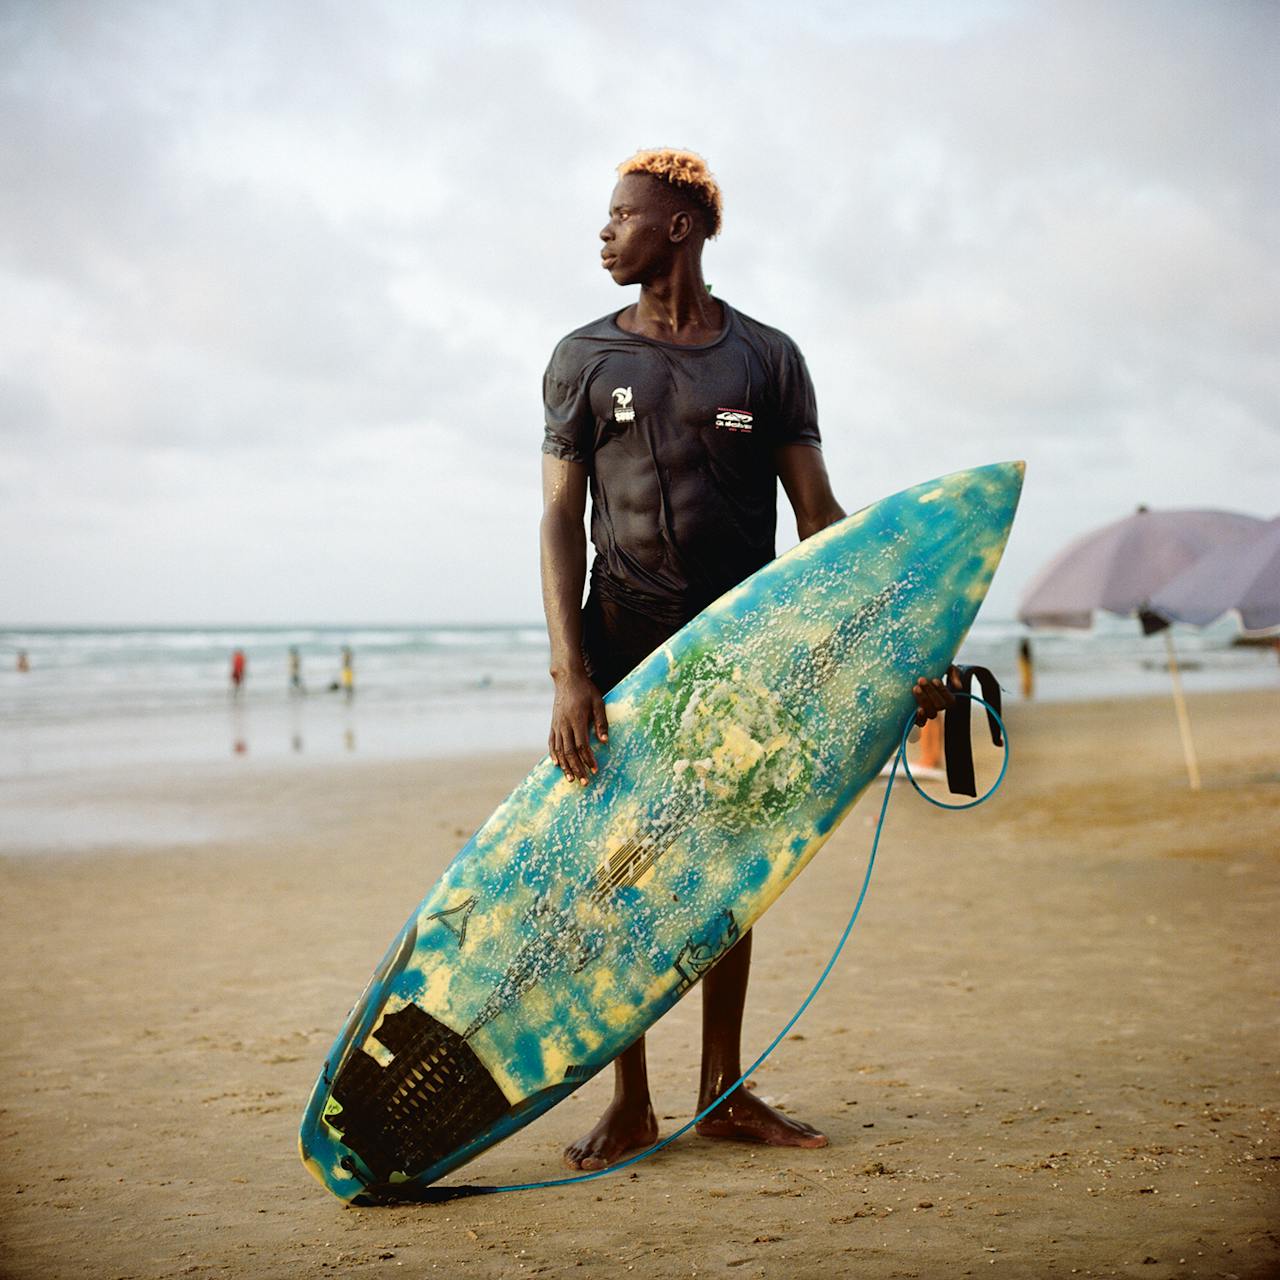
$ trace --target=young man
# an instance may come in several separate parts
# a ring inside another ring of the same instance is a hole
[[[721,192],[701,158],[683,151],[641,151],[621,165],[602,238],[602,265],[618,285],[641,285],[637,302],[571,333],[557,345],[544,379],[542,578],[555,693],[549,742],[551,758],[569,778],[587,786],[597,767],[589,738],[607,739],[608,725],[601,695],[713,600],[774,558],[777,482],[781,479],[803,539],[843,517],[824,466],[813,391],[802,355],[788,336],[751,319],[712,297],[702,277],[702,245],[720,229]],[[749,931],[704,978],[703,1053],[698,1108],[704,1108],[741,1074],[739,1043],[751,951]],[[615,1061],[615,1097],[594,1129],[566,1150],[565,1161],[573,1169],[599,1169],[657,1138],[642,1037]],[[787,1146],[822,1147],[828,1139],[814,1127],[786,1116],[740,1088],[697,1127],[702,1136]],[[954,700],[940,681],[920,679],[913,689],[921,723]],[[589,597],[582,605],[586,568],[585,511],[590,490],[594,552]]]

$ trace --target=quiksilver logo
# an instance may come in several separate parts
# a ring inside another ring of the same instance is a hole
[[[732,432],[751,433],[753,426],[753,414],[748,411],[720,408],[716,414],[715,424],[718,429],[725,429]]]
[[[614,402],[614,421],[621,424],[634,422],[635,412],[632,406],[633,396],[631,387],[620,387],[613,390],[612,395]]]

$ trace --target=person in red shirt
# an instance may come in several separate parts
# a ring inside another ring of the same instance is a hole
[[[231,671],[230,675],[233,695],[238,696],[246,675],[247,661],[245,653],[242,649],[237,648],[233,653],[231,665]]]

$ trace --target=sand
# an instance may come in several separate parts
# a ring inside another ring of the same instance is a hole
[[[895,798],[871,893],[844,959],[817,1002],[756,1078],[757,1091],[830,1133],[830,1148],[799,1153],[685,1139],[634,1170],[589,1185],[417,1207],[351,1210],[314,1184],[296,1158],[296,1122],[329,1043],[387,942],[446,861],[532,763],[526,752],[479,760],[270,769],[244,762],[113,775],[46,802],[84,809],[87,853],[0,858],[4,1009],[0,1273],[17,1278],[313,1275],[875,1277],[1102,1275],[1252,1277],[1280,1275],[1280,961],[1280,693],[1206,695],[1191,702],[1206,789],[1188,791],[1170,705],[1162,700],[1011,707],[1012,775],[995,801],[972,813],[942,814],[905,792]],[[869,847],[874,808],[867,798],[759,927],[745,1047],[762,1046],[802,998],[845,920]],[[607,1074],[465,1171],[469,1182],[555,1177],[561,1147],[590,1123],[609,1094]],[[695,992],[650,1035],[655,1102],[667,1131],[687,1116],[695,1094],[700,998]],[[189,817],[194,843],[103,849],[153,807]]]

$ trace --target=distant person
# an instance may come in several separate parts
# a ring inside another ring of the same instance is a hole
[[[299,649],[295,646],[289,649],[289,684],[291,692],[302,695],[305,691],[302,679],[302,663]]]
[[[1029,639],[1024,638],[1020,641],[1018,657],[1018,665],[1021,687],[1021,693],[1024,700],[1031,700],[1034,695],[1034,668],[1032,651]]]
[[[239,696],[246,677],[247,663],[246,655],[242,649],[238,648],[233,652],[230,676],[233,696]]]
[[[915,758],[908,762],[911,775],[917,782],[943,779],[946,775],[943,767],[944,749],[944,733],[942,717],[934,717],[919,728],[918,736],[910,740],[917,743]],[[898,767],[896,754],[884,764],[879,776],[885,778],[893,776]]]
[[[943,759],[943,721],[940,716],[926,722],[920,729],[917,761],[912,767],[913,774],[919,779],[942,779],[945,775],[942,767]]]
[[[26,650],[19,650],[17,654],[16,665],[16,670],[20,673],[26,673],[30,671],[30,666],[28,656]]]
[[[342,665],[340,680],[342,690],[348,701],[354,697],[354,659],[352,649],[348,646],[344,646],[343,650]]]

